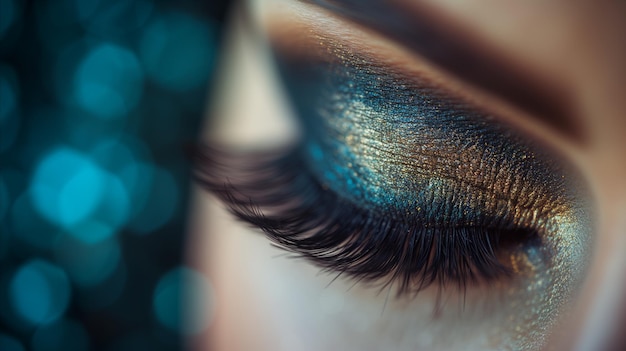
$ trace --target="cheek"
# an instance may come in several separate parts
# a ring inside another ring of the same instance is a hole
[[[216,200],[205,194],[197,194],[199,199],[195,205],[194,233],[188,255],[193,265],[207,274],[215,289],[215,305],[211,327],[207,334],[194,342],[197,350],[287,350],[291,351],[342,350],[439,350],[450,349],[483,350],[510,348],[522,350],[539,349],[556,315],[546,314],[540,299],[547,287],[531,286],[528,281],[520,281],[519,285],[534,287],[530,289],[496,287],[468,290],[465,295],[455,291],[441,293],[435,288],[422,291],[414,298],[396,299],[392,287],[366,286],[339,276],[323,273],[303,260],[290,258],[285,252],[271,246],[263,235],[234,220]]]

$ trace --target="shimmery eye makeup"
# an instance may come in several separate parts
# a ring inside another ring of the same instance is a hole
[[[566,205],[575,202],[568,193],[563,171],[537,148],[532,148],[492,118],[459,101],[442,95],[439,89],[425,82],[413,82],[381,72],[380,68],[361,63],[335,66],[321,63],[301,65],[284,61],[282,65],[287,84],[308,131],[306,156],[311,169],[325,186],[336,191],[338,195],[362,207],[396,216],[410,216],[428,226],[478,226],[508,228],[532,228],[544,225],[551,212],[567,212]],[[297,82],[307,81],[306,86]]]

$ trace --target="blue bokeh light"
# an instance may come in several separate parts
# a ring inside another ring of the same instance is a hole
[[[5,334],[0,334],[0,350],[5,351],[23,351],[25,350],[21,342],[15,338]]]
[[[95,209],[104,193],[105,177],[102,170],[93,162],[77,151],[66,147],[61,147],[51,152],[43,158],[36,170],[31,185],[30,193],[35,206],[43,216],[53,223],[68,227],[77,223],[91,214]]]
[[[205,23],[189,15],[180,13],[169,13],[153,21],[148,25],[140,44],[140,55],[147,72],[154,81],[165,88],[178,91],[184,91],[195,88],[206,82],[213,64],[215,53],[215,35],[212,28]]]
[[[84,327],[80,324],[72,320],[62,319],[54,323],[40,328],[34,334],[31,340],[31,349],[34,351],[87,351],[89,348],[89,339]]]
[[[62,316],[67,308],[70,297],[70,286],[69,281],[64,271],[57,267],[43,260],[37,259],[29,262],[24,265],[16,272],[11,281],[9,291],[12,306],[16,313],[25,320],[33,324],[46,324],[52,322]]]
[[[78,238],[88,243],[97,242],[107,238],[116,233],[117,229],[126,223],[130,210],[130,200],[123,183],[118,177],[104,170],[90,158],[75,150],[65,147],[61,147],[45,156],[36,169],[30,188],[30,194],[36,209],[49,221],[62,227]]]
[[[115,270],[120,262],[121,252],[118,242],[115,238],[111,238],[93,243],[87,243],[72,236],[64,236],[59,239],[55,253],[57,260],[66,270],[73,282],[79,286],[84,287],[92,287],[101,283],[109,277]]]
[[[100,168],[87,160],[86,162],[77,166],[75,174],[71,175],[59,190],[58,194],[55,194],[58,199],[56,203],[58,218],[63,224],[72,225],[80,222],[91,214],[104,194],[105,183],[104,174]],[[43,199],[39,198],[40,202]]]
[[[167,170],[156,167],[152,167],[146,164],[135,167],[129,168],[123,173],[129,180],[134,174],[137,187],[134,188],[138,205],[141,210],[129,221],[128,228],[139,234],[144,234],[152,232],[169,222],[177,209],[180,195],[178,186],[173,176]],[[141,185],[142,181],[146,183]]]
[[[39,164],[35,172],[31,186],[30,192],[33,202],[42,215],[50,221],[68,227],[77,223],[92,213],[95,209],[104,191],[104,175],[97,165],[76,150],[63,147],[49,153]]]
[[[73,94],[76,104],[95,116],[105,119],[117,118],[125,116],[136,106],[142,96],[143,88],[143,73],[138,60],[131,51],[117,45],[107,43],[103,43],[90,50],[79,65],[74,75],[73,88]]]
[[[166,273],[159,281],[154,292],[153,299],[153,309],[158,321],[164,326],[173,331],[186,334],[195,334],[203,331],[207,327],[212,311],[212,290],[208,282],[203,275],[188,267],[183,266],[172,270]]]

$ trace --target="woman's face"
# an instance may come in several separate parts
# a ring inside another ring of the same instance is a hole
[[[198,189],[190,255],[191,263],[206,273],[215,287],[211,329],[192,343],[199,349],[232,350],[510,350],[568,349],[593,350],[619,344],[618,331],[626,325],[625,276],[626,222],[626,127],[624,90],[626,79],[625,2],[547,2],[451,1],[251,0],[235,13],[205,140],[226,152],[207,151],[199,163],[199,180],[210,192]]]

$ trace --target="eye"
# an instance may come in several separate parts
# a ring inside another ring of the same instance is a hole
[[[301,144],[289,150],[265,154],[220,156],[216,150],[205,150],[200,179],[209,189],[220,194],[239,218],[263,230],[275,244],[328,270],[375,283],[398,285],[398,294],[414,293],[435,283],[443,287],[454,285],[465,289],[468,285],[513,280],[532,271],[545,271],[559,265],[568,275],[580,268],[586,243],[586,215],[578,208],[582,202],[575,180],[550,154],[486,113],[455,97],[424,79],[408,80],[363,58],[332,48],[329,55],[342,60],[313,62],[282,57],[280,61],[287,88],[291,93],[307,134]]]
[[[590,240],[590,218],[585,191],[578,176],[557,153],[520,131],[485,104],[430,70],[413,67],[410,61],[391,59],[379,50],[358,50],[349,39],[320,32],[304,31],[287,45],[280,38],[271,41],[279,71],[305,133],[300,143],[289,148],[265,152],[232,153],[204,147],[198,154],[198,181],[219,196],[240,220],[261,229],[275,245],[326,270],[374,287],[394,289],[399,299],[419,300],[423,290],[433,289],[462,297],[470,291],[472,299],[468,304],[485,305],[478,292],[497,297],[491,309],[484,313],[486,338],[501,340],[494,345],[514,345],[518,349],[540,346],[573,297],[584,274]]]

